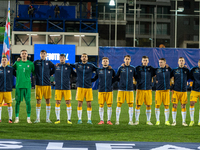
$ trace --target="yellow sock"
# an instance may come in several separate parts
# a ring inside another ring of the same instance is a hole
[[[177,111],[177,108],[172,108],[172,111],[175,112]]]
[[[55,107],[60,107],[60,104],[57,104],[56,102]]]
[[[151,110],[151,107],[146,107],[146,110]]]
[[[67,107],[71,107],[71,102],[70,104],[66,104]]]
[[[41,104],[36,104],[36,107],[41,107]]]
[[[186,108],[182,108],[182,112],[186,112]]]
[[[139,110],[140,110],[140,107],[136,106],[136,109]]]
[[[82,110],[82,107],[77,107],[77,110]]]
[[[92,111],[92,106],[91,108],[87,107],[87,111]]]
[[[51,106],[50,102],[49,104],[46,104],[46,106]]]

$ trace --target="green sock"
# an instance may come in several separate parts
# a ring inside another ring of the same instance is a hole
[[[21,103],[16,101],[15,110],[15,116],[18,117],[19,117],[20,104]]]
[[[31,106],[30,102],[26,102],[26,107],[27,113],[27,117],[30,117],[31,113]]]

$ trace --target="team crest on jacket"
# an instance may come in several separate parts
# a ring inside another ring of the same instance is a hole
[[[141,66],[139,69],[139,71],[142,71],[143,70]]]
[[[100,69],[99,74],[103,74],[103,70],[101,70]]]
[[[199,69],[197,69],[199,68],[195,69],[194,73],[199,73]]]
[[[64,69],[67,70],[67,67]]]
[[[161,69],[159,69],[158,68],[157,73],[161,73]]]
[[[129,71],[132,72],[132,70]]]
[[[168,69],[165,70],[168,71]]]
[[[48,65],[48,63],[45,64]]]
[[[110,71],[107,72],[110,73]]]
[[[181,71],[177,70],[176,69],[175,74],[180,74],[180,72]]]
[[[186,75],[187,71],[185,71],[185,73]]]
[[[89,66],[87,66],[87,69],[89,69]]]
[[[150,68],[147,69],[150,70]]]
[[[8,73],[10,73],[10,70],[8,70]]]

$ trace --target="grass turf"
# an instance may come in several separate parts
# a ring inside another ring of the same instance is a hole
[[[128,106],[125,102],[122,106],[120,118],[120,125],[115,125],[111,126],[106,124],[102,125],[98,125],[99,119],[98,91],[94,89],[93,94],[94,100],[92,103],[92,119],[93,125],[86,124],[87,120],[86,102],[84,100],[83,107],[83,111],[82,116],[83,124],[77,125],[77,103],[78,103],[75,99],[76,90],[72,90],[72,125],[67,125],[67,117],[65,101],[63,99],[61,102],[61,123],[56,125],[54,123],[50,124],[45,122],[46,114],[46,110],[45,99],[42,100],[41,113],[41,123],[37,124],[28,124],[26,121],[26,108],[24,100],[21,104],[19,117],[20,123],[18,124],[8,124],[8,118],[7,107],[3,107],[2,116],[2,123],[0,123],[0,139],[31,139],[62,140],[82,140],[105,141],[139,141],[162,142],[199,142],[200,128],[199,126],[197,126],[199,114],[199,101],[195,106],[195,125],[192,127],[183,127],[181,121],[182,121],[181,114],[181,108],[180,104],[178,105],[177,116],[177,126],[173,127],[164,125],[164,108],[163,103],[160,109],[160,118],[161,126],[150,126],[146,125],[146,109],[144,105],[141,107],[140,120],[140,124],[136,126],[129,126],[128,123],[129,119],[128,114]],[[36,116],[36,103],[34,90],[32,90],[31,97],[31,103],[32,107],[31,114],[31,119],[33,123]],[[50,118],[52,122],[56,121],[55,109],[54,90],[52,90],[51,109],[51,113]],[[111,120],[114,125],[115,122],[115,112],[117,104],[116,101],[117,91],[113,91],[113,98],[112,116]],[[156,121],[155,114],[155,94],[153,91],[153,104],[151,109],[152,113],[151,121],[154,125]],[[189,91],[188,93],[187,116],[186,121],[189,125],[190,120],[189,111]],[[106,121],[107,117],[106,104],[104,110],[104,120]],[[172,123],[171,111],[172,103],[170,106],[170,114],[169,121]],[[14,112],[15,108],[13,106],[13,122],[14,120]],[[14,90],[13,90],[12,95],[14,99]],[[12,105],[15,106],[15,100]],[[132,119],[135,120],[135,117]]]

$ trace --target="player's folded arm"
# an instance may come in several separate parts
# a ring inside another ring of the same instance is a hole
[[[194,78],[193,74],[194,68],[192,68],[189,73],[190,79],[193,80],[194,80]]]
[[[71,71],[72,69],[71,74],[72,76],[77,77],[77,73],[73,70],[73,67],[71,67]]]
[[[50,66],[49,64],[50,70],[50,76],[54,74],[55,72],[55,68],[54,64],[50,61]]]
[[[98,70],[96,70],[96,73],[94,77],[92,79],[91,77],[91,82],[95,82],[98,78]]]

